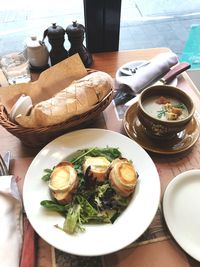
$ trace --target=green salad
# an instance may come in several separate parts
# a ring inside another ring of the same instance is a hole
[[[45,208],[59,213],[65,218],[63,226],[55,225],[55,226],[70,234],[73,234],[85,230],[85,224],[96,224],[113,223],[128,205],[131,199],[132,195],[128,197],[124,197],[117,193],[112,187],[108,178],[100,182],[94,179],[90,179],[88,175],[83,172],[83,163],[86,156],[96,157],[101,156],[106,158],[110,163],[115,159],[123,157],[118,148],[109,147],[101,148],[94,147],[76,151],[74,154],[67,158],[67,161],[72,163],[77,173],[79,181],[78,185],[71,201],[65,205],[59,203],[54,199],[41,201],[41,205]],[[44,175],[42,178],[44,182],[48,183],[54,168],[44,170]]]

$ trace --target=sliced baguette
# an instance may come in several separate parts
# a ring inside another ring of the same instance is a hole
[[[83,164],[83,171],[84,173],[88,172],[88,174],[91,178],[95,179],[100,182],[105,180],[105,179],[107,176],[108,169],[110,165],[110,162],[104,157],[100,157],[100,156],[98,157],[86,157],[86,158]]]
[[[109,179],[111,185],[113,189],[123,197],[127,197],[133,193],[136,185],[138,176],[136,171],[135,168],[131,162],[124,158],[119,158],[114,160],[113,160],[110,166]]]
[[[64,161],[56,165],[51,174],[50,180],[49,183],[49,188],[53,197],[54,198],[61,204],[66,204],[70,202],[73,196],[74,191],[75,192],[78,185],[78,178],[77,173],[71,163],[66,161]]]

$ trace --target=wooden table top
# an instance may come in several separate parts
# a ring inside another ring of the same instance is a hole
[[[182,250],[172,238],[161,240],[147,244],[145,244],[120,251],[103,257],[103,263],[105,267],[128,267],[126,266],[135,267],[195,267],[200,266],[200,263],[193,259]],[[130,61],[139,60],[147,60],[162,52],[167,52],[171,50],[165,48],[152,48],[154,49],[149,49],[130,51],[109,52],[103,53],[97,53],[93,55],[93,64],[91,68],[107,72],[114,78],[117,70],[120,66]],[[182,171],[193,168],[200,168],[200,164],[199,160],[196,160],[197,155],[200,155],[200,144],[198,140],[193,149],[187,155],[174,157],[173,158],[169,157],[153,155],[150,154],[159,171],[161,182],[161,187],[162,195],[167,185],[171,179]],[[39,149],[33,149],[22,145],[21,141],[9,133],[0,125],[0,141],[1,139],[0,153],[3,154],[8,150],[10,150],[13,156],[14,160],[19,162],[23,159],[29,158],[29,163],[35,155],[39,152]],[[188,92],[193,99],[196,106],[197,111],[200,112],[200,96],[199,92],[190,79],[188,75],[185,73],[179,76],[178,86]],[[107,108],[104,114],[104,123],[108,129],[124,133],[121,125],[121,121],[114,121],[108,118],[112,108]],[[33,79],[37,79],[38,75],[33,73]],[[27,171],[25,167],[24,172]],[[20,167],[16,168],[19,170]]]

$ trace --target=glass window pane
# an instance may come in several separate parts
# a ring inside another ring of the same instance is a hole
[[[58,0],[53,2],[48,0],[32,0],[34,1],[20,0],[16,1],[10,0],[6,0],[0,7],[0,55],[10,52],[15,51],[19,51],[23,50],[24,40],[32,35],[36,35],[38,38],[42,39],[44,30],[51,26],[54,22],[63,27],[64,29],[74,21],[77,20],[78,23],[84,24],[84,17],[83,0],[72,0],[74,1]],[[68,49],[69,45],[66,34],[65,41],[65,48]],[[49,42],[46,40],[47,46]]]
[[[181,1],[179,0],[170,0],[166,1],[160,0],[156,0],[152,1],[148,0],[122,0],[121,16],[120,35],[119,50],[139,49],[155,47],[167,47],[174,51],[178,55],[180,56],[187,40],[192,25],[196,24],[200,24],[200,1],[194,0]]]

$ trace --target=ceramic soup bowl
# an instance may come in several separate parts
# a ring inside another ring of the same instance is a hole
[[[189,95],[180,89],[176,87],[164,85],[158,85],[149,87],[143,91],[140,95],[138,103],[137,115],[140,122],[144,128],[147,134],[154,138],[165,139],[169,139],[175,137],[173,136],[182,131],[183,131],[192,118],[194,114],[195,107],[193,102]]]

